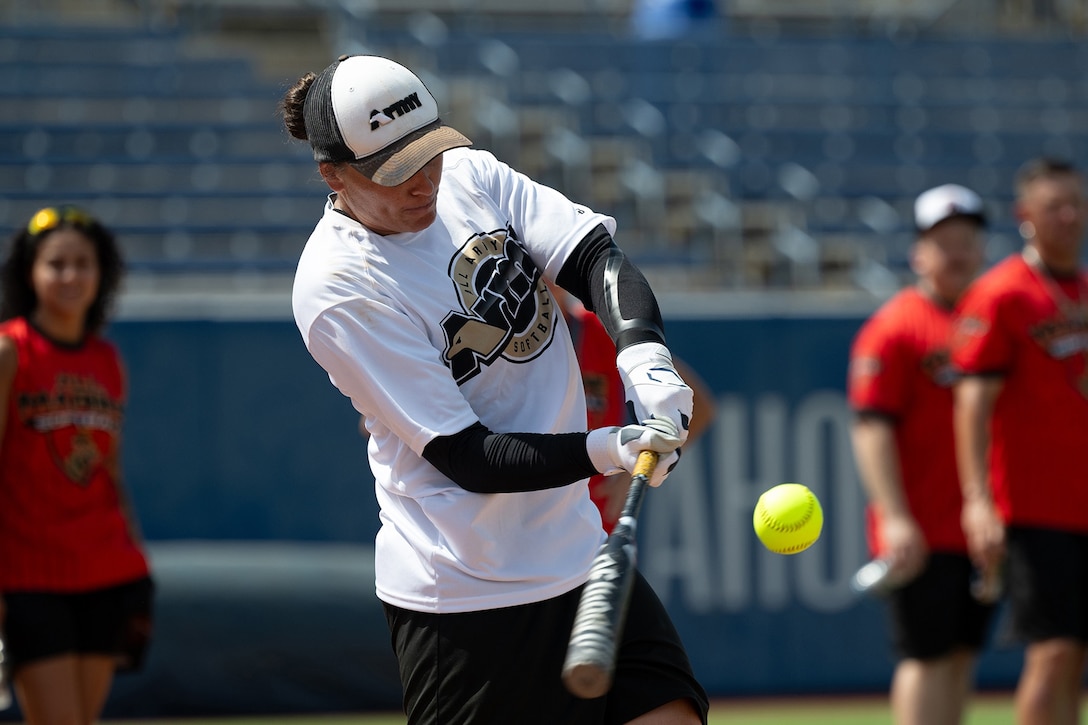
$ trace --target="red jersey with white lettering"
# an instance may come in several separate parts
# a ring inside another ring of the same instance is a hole
[[[617,368],[615,345],[597,316],[575,301],[564,308],[581,371],[585,392],[589,430],[625,424],[625,397],[623,383]],[[590,478],[589,487],[591,498],[601,513],[604,529],[610,533],[618,521],[618,516],[606,514],[602,486],[610,477],[599,474]]]
[[[1004,383],[991,417],[990,476],[996,506],[1008,523],[1088,533],[1088,467],[1084,464],[1088,445],[1088,293],[1088,275],[1057,281],[1016,255],[1006,259],[980,278],[964,298],[952,345],[953,362],[966,374],[1001,375]]]
[[[134,580],[149,574],[147,562],[122,510],[118,486],[120,472],[119,447],[126,390],[119,357],[112,343],[92,336],[79,346],[68,347],[51,341],[20,317],[0,323],[0,334],[13,339],[18,349],[18,367],[10,390],[5,431],[0,446],[0,590],[84,591]]]
[[[960,521],[962,501],[954,450],[951,388],[956,376],[949,362],[949,341],[954,313],[913,288],[905,289],[888,301],[862,326],[852,346],[848,380],[848,399],[853,410],[886,416],[894,425],[903,489],[912,514],[932,551],[966,552],[966,542]],[[872,505],[867,509],[867,530],[871,551],[875,557],[883,553],[881,523]]]

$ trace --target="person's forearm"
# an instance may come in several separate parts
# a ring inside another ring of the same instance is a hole
[[[984,571],[993,572],[1004,556],[1004,527],[991,494],[988,458],[991,440],[990,423],[996,400],[1002,386],[1001,377],[966,377],[957,383],[954,393],[954,430],[958,468],[963,496],[962,523],[972,561]]]
[[[717,415],[716,403],[713,393],[706,382],[695,370],[678,358],[674,358],[674,364],[682,379],[692,388],[694,397],[693,413],[689,428],[687,443],[690,443],[698,438],[715,419]]]
[[[532,433],[494,433],[481,424],[477,423],[456,434],[435,438],[424,448],[423,457],[451,480],[466,490],[476,493],[508,493],[541,490],[564,486],[599,473],[588,456],[586,445],[587,432],[556,434]]]
[[[957,384],[955,392],[954,427],[957,465],[964,500],[989,500],[991,496],[987,460],[990,443],[989,427],[994,401],[1000,389],[1000,381],[980,378],[968,378]]]
[[[864,416],[855,421],[852,431],[852,436],[855,458],[863,487],[870,501],[883,516],[894,517],[911,516],[909,505],[903,490],[898,452],[896,444],[894,428],[890,421],[872,416]]]

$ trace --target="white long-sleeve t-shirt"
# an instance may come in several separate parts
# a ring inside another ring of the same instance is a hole
[[[459,487],[421,457],[431,439],[456,433],[479,421],[493,432],[564,433],[586,430],[586,407],[578,363],[562,316],[541,275],[553,280],[578,242],[600,223],[613,233],[616,223],[511,169],[488,152],[472,149],[446,151],[435,222],[423,231],[381,236],[334,209],[330,199],[300,258],[293,289],[294,316],[308,350],[365,419],[381,523],[376,542],[376,591],[381,600],[415,611],[462,612],[518,605],[554,597],[584,583],[592,557],[603,538],[599,515],[589,497],[586,482],[524,493],[478,494]]]

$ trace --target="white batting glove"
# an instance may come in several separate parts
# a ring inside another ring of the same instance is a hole
[[[599,472],[609,475],[624,471],[633,473],[639,453],[649,450],[659,453],[660,457],[649,484],[654,487],[661,485],[679,459],[680,440],[675,424],[668,418],[646,420],[642,425],[630,425],[622,427],[609,427],[593,430],[588,434],[586,445],[590,459]]]
[[[681,378],[674,368],[670,351],[661,343],[645,342],[628,346],[617,354],[617,366],[625,388],[625,395],[629,408],[633,407],[634,420],[669,418],[676,424],[681,445],[686,441],[693,408],[693,391]]]

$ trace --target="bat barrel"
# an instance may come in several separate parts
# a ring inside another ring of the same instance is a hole
[[[658,453],[643,451],[639,456],[619,523],[595,556],[576,611],[561,676],[568,691],[579,698],[590,699],[604,696],[611,687],[619,639],[622,632],[635,575],[636,544],[635,527],[645,489],[658,461]]]
[[[583,663],[579,664],[570,664],[564,667],[563,678],[566,688],[575,696],[582,699],[592,699],[604,696],[610,688],[612,677],[612,669],[605,669],[600,663]]]
[[[581,597],[572,629],[563,671],[563,679],[569,691],[578,697],[589,699],[604,695],[610,687],[614,668],[617,643],[625,618],[629,593],[632,586],[635,566],[633,548],[626,539],[614,536],[609,538],[595,560]]]

